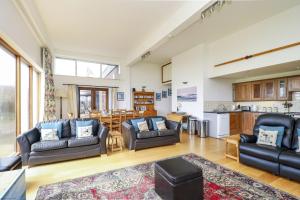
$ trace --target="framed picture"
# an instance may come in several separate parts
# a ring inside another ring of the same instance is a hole
[[[156,101],[161,101],[161,93],[156,93]]]
[[[162,91],[162,98],[167,98],[167,91]]]
[[[193,102],[197,101],[197,87],[188,87],[184,88],[181,88],[177,90],[177,101],[180,102]]]
[[[117,101],[124,101],[125,97],[125,96],[124,92],[117,92]]]
[[[168,96],[172,96],[172,89],[170,88],[168,88]]]

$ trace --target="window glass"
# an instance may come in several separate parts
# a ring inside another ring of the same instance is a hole
[[[55,61],[55,73],[56,75],[60,75],[75,76],[76,74],[76,65],[75,60],[66,59],[56,58]]]
[[[111,79],[117,79],[119,74],[119,67],[116,65],[102,64],[102,76],[101,76],[102,78]]]
[[[38,99],[39,91],[39,76],[38,72],[34,71],[33,70],[32,91],[32,106],[33,126],[35,126],[39,120],[38,121],[39,113],[39,103]]]
[[[15,152],[16,140],[16,114],[15,116],[16,111],[15,107],[16,101],[16,58],[14,55],[7,51],[0,45],[0,139],[0,157],[4,156],[9,155]]]
[[[81,61],[77,61],[77,76],[89,77],[93,77],[98,78],[100,77],[100,64],[96,63],[87,62]]]
[[[22,133],[28,130],[29,128],[29,107],[30,109],[29,103],[29,99],[30,95],[29,90],[29,66],[26,64],[22,62],[21,65],[21,131]]]

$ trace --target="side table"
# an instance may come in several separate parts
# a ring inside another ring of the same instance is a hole
[[[240,138],[240,134],[235,134],[237,135],[232,135],[226,138],[225,143],[226,141],[225,157],[226,157],[236,160],[238,163],[239,161],[239,148]],[[235,145],[236,151],[236,156],[229,153],[229,146],[230,144]]]

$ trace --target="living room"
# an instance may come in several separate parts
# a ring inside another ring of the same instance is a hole
[[[299,22],[300,0],[226,1],[142,1],[126,0],[122,1],[70,0],[3,0],[0,4],[0,67],[0,93],[2,97],[0,101],[0,199],[296,199],[300,198],[300,119],[300,33]]]

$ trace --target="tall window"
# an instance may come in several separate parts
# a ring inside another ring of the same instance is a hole
[[[74,60],[60,58],[56,58],[55,61],[55,68],[54,73],[57,75],[75,76],[86,77],[100,78],[107,79],[118,79],[120,73],[119,66],[117,65],[99,63]]]
[[[16,101],[16,57],[5,49],[0,45],[0,139],[0,156],[3,156],[11,154],[15,152],[16,136],[16,107],[15,109]]]
[[[21,132],[24,132],[28,130],[29,128],[29,124],[30,118],[29,114],[30,104],[29,77],[30,70],[28,65],[22,62],[21,63]]]
[[[32,82],[32,122],[34,126],[39,120],[38,121],[39,115],[39,73],[34,70],[33,69]]]

